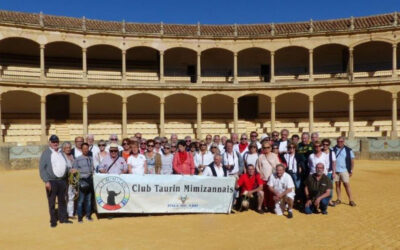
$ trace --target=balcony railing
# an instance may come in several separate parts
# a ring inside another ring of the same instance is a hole
[[[121,71],[113,69],[89,69],[85,77],[82,69],[74,68],[46,68],[44,77],[48,79],[70,79],[86,81],[137,82],[160,82],[160,75],[158,71],[128,71],[124,77]],[[40,67],[33,65],[8,65],[6,66],[0,66],[0,75],[2,79],[19,79],[23,80],[36,79],[41,79],[41,72]],[[230,83],[234,82],[234,77],[230,71],[220,70],[215,71],[203,71],[201,77],[201,82],[206,83]],[[167,71],[163,78],[166,83],[198,83],[197,74],[190,73],[182,71]],[[336,66],[330,66],[331,72],[326,68],[319,68],[312,76],[313,80],[336,79],[348,79],[349,74],[341,70]],[[310,80],[310,76],[308,72],[303,70],[303,73],[295,73],[291,67],[286,69],[280,69],[275,76],[275,81],[306,81]],[[270,75],[266,74],[262,75],[259,71],[252,70],[246,71],[239,71],[238,80],[239,83],[248,83],[252,82],[259,83],[270,81]],[[371,65],[368,71],[356,71],[352,74],[354,79],[370,78],[391,77],[393,73],[392,70],[372,70]],[[396,70],[396,74],[400,75],[400,70]]]

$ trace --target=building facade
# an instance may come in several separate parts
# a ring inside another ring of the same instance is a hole
[[[176,130],[202,139],[206,133],[246,132],[253,130],[267,133],[287,126],[294,133],[318,131],[329,137],[344,135],[350,137],[383,137],[398,138],[398,120],[399,71],[400,14],[394,13],[366,17],[294,23],[241,25],[205,25],[155,24],[115,22],[4,11],[0,11],[0,118],[2,142],[19,142],[23,137],[26,142],[45,142],[50,133],[66,134],[64,139],[71,139],[74,135],[93,133],[103,137],[112,130],[124,137],[138,131],[152,136],[156,134],[167,135]]]

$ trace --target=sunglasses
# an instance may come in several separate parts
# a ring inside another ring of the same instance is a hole
[[[151,145],[149,144],[148,143],[147,147],[154,147],[154,145],[152,143]]]
[[[163,148],[166,150],[167,150],[171,149],[168,147]]]
[[[323,146],[330,146],[330,144],[326,143],[324,143]]]
[[[257,137],[257,135],[251,135],[251,137]]]
[[[113,153],[115,153],[119,151],[117,150],[111,150],[108,152]]]
[[[171,146],[171,148],[176,148],[176,146]]]
[[[270,149],[272,147],[262,147],[262,149]]]
[[[105,147],[107,145],[103,144],[100,144],[97,146],[101,147]]]
[[[288,149],[294,149],[296,147],[288,147]]]
[[[247,140],[247,138],[241,138],[241,140]]]
[[[160,144],[160,142],[155,142],[155,144]]]
[[[115,138],[113,138],[109,140],[113,141],[117,141],[117,139]]]
[[[126,146],[124,145],[129,145],[129,143],[124,143],[121,145]]]
[[[273,147],[274,150],[279,148],[277,147]]]
[[[321,145],[315,145],[314,148],[321,148]]]
[[[191,142],[191,140],[186,140],[186,142]]]

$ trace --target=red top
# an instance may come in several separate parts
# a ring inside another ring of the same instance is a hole
[[[242,174],[239,179],[237,184],[241,187],[241,193],[243,193],[245,191],[249,191],[253,190],[261,185],[265,184],[263,183],[265,182],[261,179],[260,174],[257,173],[250,177],[247,173],[246,174]]]
[[[130,151],[128,152],[123,151],[122,154],[122,156],[125,160],[126,162],[129,157],[131,152]]]
[[[186,157],[182,157],[182,154],[180,157],[179,153],[174,154],[173,161],[173,169],[175,174],[192,175],[193,175],[195,171],[195,167],[193,157],[189,152],[184,152],[186,155]]]

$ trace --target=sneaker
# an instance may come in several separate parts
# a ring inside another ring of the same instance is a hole
[[[357,204],[353,201],[350,201],[349,204],[350,206],[355,207],[356,205]]]
[[[73,222],[69,220],[64,220],[66,221],[62,221],[59,223],[66,224],[73,224]]]
[[[264,214],[264,213],[263,209],[257,209],[256,212],[260,214]]]
[[[83,223],[82,217],[78,217],[78,223]]]
[[[290,219],[293,218],[293,213],[289,211],[288,214],[288,216],[286,216]]]

